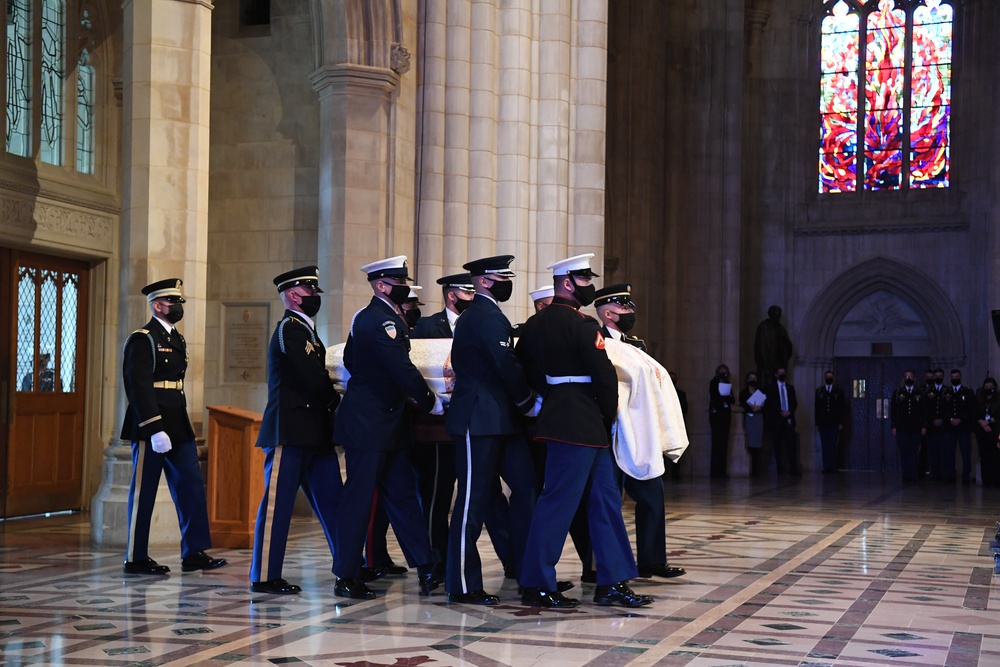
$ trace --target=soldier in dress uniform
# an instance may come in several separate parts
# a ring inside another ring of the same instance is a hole
[[[441,399],[434,394],[410,359],[408,329],[400,308],[409,296],[406,256],[398,256],[362,266],[374,294],[371,303],[354,315],[344,353],[344,365],[351,374],[335,426],[334,440],[345,448],[347,476],[336,536],[334,571],[338,578],[334,591],[338,596],[372,600],[376,595],[360,578],[362,552],[375,491],[379,492],[408,563],[417,567],[421,594],[427,595],[441,584],[441,579],[433,572],[435,560],[424,525],[414,483],[408,447],[410,426],[404,415],[407,398],[414,400],[421,411],[439,415],[444,411]]]
[[[545,486],[539,498],[529,532],[523,567],[519,576],[524,604],[563,608],[578,606],[578,600],[565,597],[557,589],[555,566],[560,557],[569,527],[585,493],[590,530],[597,563],[597,585],[594,600],[599,605],[645,606],[653,599],[635,594],[628,586],[628,580],[638,575],[621,512],[621,496],[614,479],[614,466],[610,450],[610,431],[618,413],[618,375],[606,352],[598,321],[579,312],[579,308],[593,303],[596,289],[591,280],[597,275],[589,268],[593,253],[564,259],[549,266],[554,275],[554,298],[551,304],[524,323],[516,349],[530,382],[544,397],[534,436],[536,441],[546,442]]]
[[[615,472],[619,487],[624,489],[635,502],[636,551],[639,576],[673,578],[685,574],[684,568],[668,566],[665,545],[665,508],[662,476],[646,480],[636,480],[615,464]],[[646,353],[646,347],[642,339],[628,334],[636,322],[635,305],[631,296],[631,286],[626,282],[605,287],[596,291],[594,304],[600,321],[603,325],[601,332],[605,338],[624,342]]]
[[[554,289],[552,285],[546,285],[530,292],[529,294],[533,302],[534,308],[536,313],[550,305],[554,297]]]
[[[199,464],[194,431],[187,413],[183,385],[188,359],[185,340],[174,326],[183,316],[182,280],[173,278],[152,283],[141,290],[147,298],[152,317],[145,327],[130,334],[125,343],[123,357],[123,378],[128,404],[120,437],[131,442],[133,466],[128,503],[128,540],[124,572],[136,574],[166,574],[170,569],[148,557],[148,541],[151,518],[161,471],[165,471],[167,481],[178,515],[181,532],[182,571],[209,570],[226,565],[226,560],[209,556],[203,551],[211,547],[205,490]]]
[[[937,368],[932,371],[932,380],[925,391],[925,417],[927,428],[928,469],[932,480],[939,480],[943,478],[942,461],[948,435],[948,427],[945,417],[945,402],[944,369]],[[955,471],[953,462],[950,470]],[[954,459],[954,451],[950,454]]]
[[[387,575],[401,575],[408,571],[406,567],[396,565],[388,554],[387,537],[389,522],[388,516],[377,492],[376,492],[365,543],[364,556],[364,565],[361,569],[361,578],[367,582],[375,580]],[[407,300],[401,307],[402,312],[412,336],[413,329],[422,318],[420,306],[427,305],[419,300],[419,293],[423,288],[418,285],[412,285]]]
[[[497,475],[501,474],[511,490],[510,511],[517,519],[511,526],[511,558],[515,573],[520,569],[528,527],[535,503],[534,478],[530,454],[521,433],[521,416],[532,409],[535,398],[513,349],[510,323],[498,306],[512,295],[514,273],[509,268],[513,255],[503,255],[471,261],[463,266],[471,275],[477,294],[456,327],[451,355],[456,381],[448,411],[446,427],[455,444],[458,491],[449,529],[446,587],[451,601],[472,604],[496,605],[500,598],[484,591],[480,556],[476,545],[486,516],[493,501]]]
[[[890,413],[891,430],[896,439],[902,467],[902,477],[904,481],[916,480],[918,471],[918,452],[921,438],[926,432],[926,418],[925,397],[922,391],[916,387],[915,372],[907,369],[903,376],[902,384],[893,394]]]
[[[325,366],[326,350],[315,330],[314,319],[321,305],[317,266],[307,266],[278,275],[273,281],[285,307],[284,315],[277,325],[268,348],[268,396],[256,445],[265,451],[264,490],[256,517],[250,578],[252,591],[276,594],[298,593],[302,589],[281,577],[291,517],[298,489],[302,488],[325,533],[332,557],[334,553],[333,536],[342,487],[339,460],[332,441],[333,414],[340,400]]]
[[[471,276],[467,273],[444,276],[436,281],[442,288],[442,296],[444,303],[444,310],[421,319],[414,328],[412,334],[412,338],[452,338],[459,317],[471,303],[475,293],[475,289],[471,282]]]
[[[956,475],[955,468],[955,450],[958,449],[962,457],[962,484],[969,484],[974,481],[971,462],[971,436],[976,420],[975,392],[970,388],[962,385],[962,372],[954,368],[950,373],[951,386],[946,389],[943,399],[947,430],[941,459],[942,475],[946,481],[954,481]]]
[[[847,401],[843,391],[835,381],[833,370],[827,370],[824,374],[824,384],[816,389],[814,400],[814,412],[815,422],[820,435],[823,472],[828,473],[837,472],[837,449],[840,433],[846,424],[847,414]]]

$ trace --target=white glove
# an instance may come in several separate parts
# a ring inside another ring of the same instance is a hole
[[[164,454],[170,451],[172,447],[170,437],[163,430],[152,435],[150,439],[154,452]]]
[[[445,407],[442,401],[440,396],[435,395],[435,403],[429,414],[433,415],[438,416],[444,415]]]
[[[541,395],[538,395],[532,407],[524,416],[529,417],[537,417],[540,412],[541,407],[543,399]]]

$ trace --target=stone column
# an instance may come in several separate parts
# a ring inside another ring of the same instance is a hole
[[[395,233],[389,207],[393,185],[394,163],[391,153],[395,139],[392,110],[393,95],[399,85],[399,75],[392,69],[346,63],[322,67],[311,76],[320,101],[321,146],[320,151],[320,215],[317,258],[322,284],[327,293],[317,321],[319,335],[329,345],[345,340],[354,313],[368,302],[372,294],[360,266],[385,256],[412,253],[412,231]]]
[[[131,331],[147,322],[151,314],[140,289],[149,282],[176,276],[184,280],[185,317],[179,328],[186,337],[189,357],[185,386],[189,412],[198,431],[203,417],[207,257],[209,108],[212,4],[206,0],[128,0],[124,3],[123,74],[124,83],[120,305],[118,339],[120,344]],[[119,440],[115,431],[105,452],[101,485],[92,502],[92,540],[104,546],[124,546],[127,539],[127,496],[131,470],[130,445]],[[172,502],[163,483],[153,515],[150,544],[178,544],[179,532]],[[120,390],[115,425],[121,425],[126,400]]]

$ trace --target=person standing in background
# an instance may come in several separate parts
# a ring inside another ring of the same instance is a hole
[[[1000,450],[998,450],[998,435],[1000,431],[998,427],[998,417],[1000,417],[1000,396],[997,391],[997,381],[991,377],[987,377],[977,395],[976,399],[976,425],[975,430],[979,452],[982,483],[984,487],[993,487],[1000,486]]]
[[[923,393],[917,388],[914,371],[908,369],[904,372],[902,384],[895,392],[891,400],[890,416],[892,433],[896,438],[902,469],[902,477],[904,481],[912,481],[917,479],[918,465],[918,452],[921,436],[926,433],[926,410],[923,404],[925,400]]]
[[[717,367],[714,377],[709,382],[709,419],[711,435],[711,454],[710,477],[714,479],[728,479],[728,448],[731,425],[731,407],[735,400],[732,393],[729,368],[724,363]]]
[[[775,382],[766,390],[767,398],[764,405],[765,418],[771,434],[778,475],[789,473],[796,476],[801,475],[796,428],[796,420],[797,400],[794,386],[787,382],[786,368],[778,368],[774,377]]]
[[[845,396],[839,385],[835,384],[835,377],[832,370],[827,370],[824,374],[824,384],[816,389],[814,407],[815,422],[820,436],[822,463],[824,473],[836,472],[837,466],[838,440],[846,422],[847,405]]]
[[[762,452],[764,425],[764,419],[763,408],[765,400],[765,396],[759,385],[758,375],[752,371],[746,374],[744,388],[740,390],[739,400],[744,410],[743,423],[747,451],[750,461],[750,477],[755,478],[760,477],[764,471]]]

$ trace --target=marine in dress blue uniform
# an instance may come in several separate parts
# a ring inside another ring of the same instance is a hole
[[[417,567],[420,592],[427,595],[441,583],[433,568],[435,560],[424,525],[416,492],[409,455],[409,422],[404,417],[407,398],[412,399],[423,413],[443,414],[443,406],[409,358],[409,335],[399,307],[409,296],[406,256],[399,256],[362,266],[374,293],[371,303],[354,316],[344,353],[344,364],[350,375],[334,431],[334,440],[345,448],[347,476],[338,524],[334,569],[338,579],[334,590],[338,596],[372,600],[376,596],[360,578],[362,550],[376,488],[385,504],[391,523],[408,563]]]
[[[616,478],[619,484],[635,502],[636,558],[639,575],[645,577],[657,576],[671,578],[685,574],[684,568],[668,566],[665,544],[665,502],[662,476],[646,480],[636,480],[615,464]],[[602,335],[624,342],[646,353],[646,346],[642,340],[628,334],[635,324],[635,305],[632,299],[630,283],[619,283],[597,290],[594,303],[599,319],[603,322]]]
[[[173,325],[183,317],[182,280],[173,278],[146,285],[141,291],[147,298],[153,316],[144,328],[134,331],[126,340],[123,353],[123,381],[128,403],[120,437],[131,442],[133,465],[128,502],[128,540],[124,571],[136,574],[166,574],[170,568],[159,564],[148,556],[148,541],[151,518],[161,473],[165,471],[168,486],[177,511],[181,532],[182,571],[213,569],[226,564],[224,559],[214,558],[204,553],[211,545],[204,484],[199,465],[194,431],[187,413],[183,384],[188,360],[185,340]]]
[[[471,261],[462,267],[469,270],[477,294],[457,324],[451,354],[455,385],[448,411],[446,427],[455,444],[458,491],[449,529],[446,589],[452,602],[491,605],[499,603],[499,598],[484,591],[481,560],[476,546],[487,514],[493,502],[499,472],[511,489],[510,512],[519,519],[511,524],[511,560],[515,571],[519,570],[535,501],[535,483],[530,453],[521,433],[521,415],[531,411],[535,398],[513,349],[510,323],[498,305],[511,297],[514,273],[509,268],[514,256],[504,255]]]
[[[577,606],[578,600],[565,597],[557,590],[556,567],[573,517],[586,492],[588,519],[597,563],[597,585],[594,600],[599,605],[619,604],[635,607],[651,603],[651,598],[634,594],[626,582],[638,574],[621,512],[621,495],[614,478],[614,465],[610,450],[610,429],[616,418],[618,403],[618,374],[607,356],[599,323],[577,310],[594,300],[593,272],[589,264],[592,253],[569,258],[553,264],[555,296],[551,304],[524,323],[516,349],[530,382],[544,397],[535,430],[535,440],[547,443],[545,485],[537,503],[530,529],[519,581],[523,588],[522,603],[557,608]]]
[[[260,502],[255,525],[253,554],[250,572],[251,591],[276,594],[297,593],[302,589],[281,577],[292,511],[298,491],[301,487],[323,530],[333,557],[334,551],[333,535],[342,486],[339,462],[332,440],[333,412],[341,400],[325,367],[325,347],[315,331],[313,319],[321,305],[317,266],[307,266],[281,274],[273,280],[286,309],[271,338],[268,350],[268,397],[256,445],[265,451],[264,492]]]

